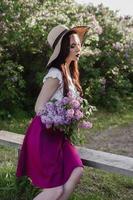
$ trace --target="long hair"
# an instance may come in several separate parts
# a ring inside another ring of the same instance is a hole
[[[69,54],[70,50],[70,35],[72,34],[76,34],[76,32],[74,31],[69,31],[69,32],[65,34],[62,40],[60,52],[57,58],[50,63],[47,67],[49,70],[52,67],[58,68],[62,73],[63,77],[64,85],[64,91],[63,89],[64,96],[66,96],[68,91],[69,91],[68,84],[68,78],[65,66],[65,60]],[[82,95],[83,97],[83,92],[82,88],[80,84],[79,75],[79,71],[77,62],[73,61],[70,64],[70,72],[72,79],[72,81],[75,86],[79,92],[81,97]]]

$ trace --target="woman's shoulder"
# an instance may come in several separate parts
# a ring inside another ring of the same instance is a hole
[[[61,72],[61,70],[57,67],[53,67],[55,66],[51,67],[50,66],[49,70],[56,70]]]
[[[48,72],[48,74],[49,74],[60,79],[62,79],[62,73],[60,69],[55,67],[51,67]]]
[[[49,74],[49,72],[60,73],[62,74],[60,69],[56,67],[51,67],[48,72]]]
[[[48,71],[46,75],[44,76],[43,81],[43,82],[49,77],[55,78],[59,79],[60,83],[62,83],[62,74],[61,70],[55,67],[51,67]]]

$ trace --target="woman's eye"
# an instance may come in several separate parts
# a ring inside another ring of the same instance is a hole
[[[73,48],[76,46],[74,45],[69,46],[72,48]]]

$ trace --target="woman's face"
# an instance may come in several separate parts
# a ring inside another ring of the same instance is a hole
[[[81,43],[78,35],[77,34],[73,34],[71,35],[70,36],[70,51],[68,57],[68,59],[72,61],[76,61],[80,59],[79,58],[81,53]]]

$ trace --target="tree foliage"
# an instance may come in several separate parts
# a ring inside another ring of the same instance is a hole
[[[89,101],[97,106],[105,106],[107,109],[112,108],[118,109],[121,104],[121,98],[125,95],[131,95],[131,91],[133,86],[133,33],[133,19],[130,17],[118,17],[116,12],[110,10],[102,5],[96,7],[92,5],[85,6],[76,4],[73,0],[68,0],[64,1],[58,0],[54,1],[50,0],[46,1],[40,0],[0,0],[1,19],[0,26],[1,26],[0,59],[1,62],[0,67],[0,88],[1,92],[0,99],[1,110],[0,115],[3,115],[4,110],[12,112],[16,106],[21,107],[32,114],[34,111],[34,104],[42,84],[42,79],[45,74],[45,67],[51,53],[51,51],[46,41],[48,33],[51,29],[58,24],[64,24],[69,27],[80,25],[88,25],[90,28],[85,40],[84,46],[80,63],[81,80],[85,94]]]

